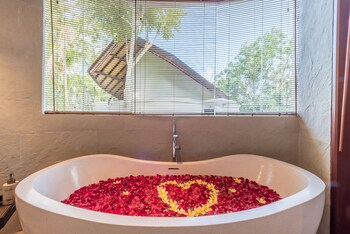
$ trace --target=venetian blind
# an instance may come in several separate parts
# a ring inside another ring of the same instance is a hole
[[[44,108],[45,112],[118,113],[122,114],[211,115],[260,114],[294,114],[296,107],[296,71],[297,0],[259,0],[189,1],[91,0],[45,0],[44,35]]]

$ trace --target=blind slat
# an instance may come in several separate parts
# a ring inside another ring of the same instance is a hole
[[[183,1],[98,0],[45,0],[44,29],[44,109],[48,112],[124,113],[152,115],[157,114],[226,115],[255,113],[256,114],[288,114],[296,112],[296,84],[298,21],[298,0],[238,0],[189,2]]]

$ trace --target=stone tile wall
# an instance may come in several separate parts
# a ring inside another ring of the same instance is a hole
[[[325,209],[323,217],[318,233],[326,234],[329,233],[330,215],[330,192],[329,188],[330,180],[330,141],[331,107],[331,97],[333,65],[333,0],[319,0],[315,1],[305,0],[301,0],[300,5],[300,21],[302,22],[300,26],[300,65],[298,83],[298,113],[300,118],[299,125],[299,152],[298,157],[299,165],[319,176],[327,185],[327,195]]]
[[[96,116],[58,115],[42,115],[42,82],[43,0],[1,0],[0,5],[0,134],[0,182],[6,180],[6,175],[13,170],[19,179],[47,166],[66,159],[89,154],[106,153],[125,155],[130,157],[154,160],[171,161],[172,148],[172,119],[168,117]],[[179,136],[178,140],[182,147],[181,156],[183,161],[199,160],[239,153],[248,153],[264,155],[293,163],[297,163],[297,156],[298,118],[292,117],[178,117],[177,124]]]
[[[0,5],[0,171],[0,182],[6,180],[6,175],[13,170],[19,179],[56,162],[83,155],[99,153],[109,153],[150,160],[171,161],[171,143],[172,119],[167,117],[98,116],[42,115],[42,34],[43,0],[1,0]],[[182,160],[187,161],[199,160],[237,153],[248,153],[264,155],[302,166],[314,172],[326,181],[329,181],[329,123],[331,51],[329,46],[331,19],[330,5],[332,1],[324,0],[316,1],[302,0],[302,19],[305,24],[302,28],[303,38],[301,64],[306,64],[300,71],[299,100],[306,100],[299,105],[300,118],[290,117],[179,117],[177,121]],[[327,233],[329,216],[326,211],[321,230]],[[318,16],[313,16],[318,12]],[[305,89],[300,88],[305,85]]]

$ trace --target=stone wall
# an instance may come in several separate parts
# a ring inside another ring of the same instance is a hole
[[[47,166],[63,160],[83,155],[101,153],[110,153],[151,160],[171,161],[172,151],[172,119],[168,117],[99,116],[59,115],[42,115],[42,70],[43,0],[2,0],[0,10],[0,143],[1,147],[0,156],[0,181],[5,181],[5,177],[10,171],[14,171],[19,179]],[[298,119],[294,117],[270,117],[178,117],[177,124],[179,136],[178,140],[182,148],[181,155],[183,161],[199,160],[239,153],[248,153],[264,155],[296,164],[297,160]]]
[[[0,182],[4,182],[8,173],[13,170],[19,179],[56,162],[83,155],[99,153],[110,153],[151,160],[171,161],[171,143],[172,119],[168,117],[97,116],[59,115],[42,115],[42,39],[43,32],[42,23],[43,13],[42,0],[1,0],[0,5],[0,164]],[[301,81],[299,99],[304,101],[299,105],[300,118],[288,117],[179,117],[177,122],[182,161],[200,160],[238,153],[248,153],[264,155],[295,164],[299,161],[301,165],[317,174],[327,182],[329,178],[329,123],[331,51],[328,44],[330,32],[328,27],[331,23],[329,7],[331,0],[313,1],[304,0],[302,5],[305,10],[301,13],[306,25],[302,27],[305,43],[301,45],[302,51],[301,64],[308,64],[300,70]],[[325,220],[322,224],[322,230],[327,230],[327,212]],[[316,10],[323,11],[319,17],[314,17]],[[317,42],[317,48],[312,42]],[[308,5],[313,8],[307,10]],[[316,83],[310,79],[317,79]]]
[[[331,93],[333,66],[333,0],[321,0],[315,1],[305,0],[301,0],[300,8],[301,12],[300,19],[301,23],[300,28],[300,65],[298,83],[298,113],[300,117],[299,126],[299,165],[319,176],[327,185],[327,195],[325,209],[323,217],[318,233],[329,233],[330,211],[329,187],[330,177],[330,141],[331,107]]]

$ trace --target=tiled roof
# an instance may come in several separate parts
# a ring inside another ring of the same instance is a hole
[[[98,85],[106,91],[120,100],[124,99],[125,78],[127,70],[126,55],[126,46],[129,46],[129,43],[125,43],[119,44],[111,42],[107,47],[91,66],[88,71],[88,72]],[[216,98],[229,98],[220,89],[216,88],[213,84],[203,77],[182,61],[179,58],[155,45],[154,45],[147,51],[159,57],[172,65],[213,93],[215,89]],[[146,42],[144,39],[138,38],[137,45],[135,50],[137,55],[143,48]]]

